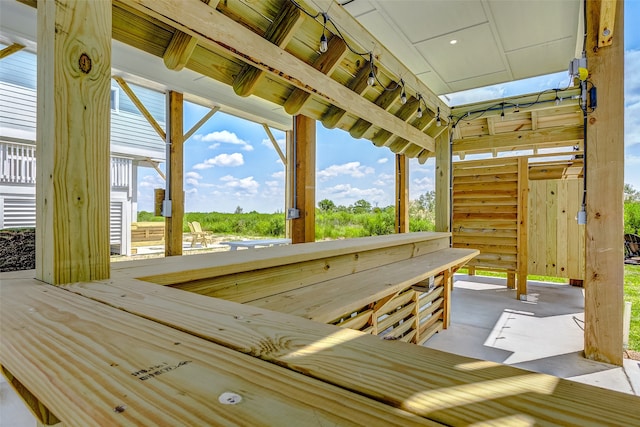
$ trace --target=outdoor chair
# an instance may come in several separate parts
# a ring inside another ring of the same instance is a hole
[[[212,241],[213,236],[210,233],[203,230],[200,223],[197,221],[191,221],[193,222],[188,222],[188,224],[192,238],[191,243],[191,247],[195,246],[197,242],[200,242],[202,247],[207,247],[208,241]]]
[[[635,264],[638,263],[638,257],[640,257],[640,236],[633,234],[629,233],[624,235],[624,251],[625,263],[631,263]]]

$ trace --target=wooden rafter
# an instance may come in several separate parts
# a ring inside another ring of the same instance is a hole
[[[395,82],[391,82],[376,100],[374,104],[387,111],[391,108],[392,105],[400,99],[402,88]],[[351,136],[355,138],[362,138],[363,136],[373,125],[363,118],[360,118],[350,130]]]
[[[335,36],[328,41],[328,50],[319,56],[313,64],[313,67],[323,73],[330,76],[344,58],[349,51],[347,46],[343,40]],[[292,115],[296,115],[303,110],[305,105],[311,97],[310,93],[301,89],[295,89],[284,103],[284,108],[287,113]]]
[[[127,95],[133,103],[138,109],[148,122],[155,130],[162,140],[166,140],[166,134],[165,132],[144,105],[131,89],[124,79],[118,76],[114,76],[113,78]]]
[[[405,121],[408,121],[416,114],[418,106],[418,101],[415,97],[410,97],[405,104],[401,106],[399,110],[396,112],[396,116]],[[382,130],[375,135],[372,139],[373,144],[379,147],[387,145],[393,135],[389,131]],[[416,127],[419,129],[421,127]]]
[[[368,87],[369,87],[367,81],[370,70],[370,62],[365,62],[356,75],[347,87],[357,95],[359,96],[365,93]],[[331,106],[323,116],[322,121],[324,126],[330,129],[337,127],[341,120],[348,112],[337,106]]]
[[[258,68],[267,71],[275,78],[302,89],[312,92],[321,98],[359,117],[366,117],[378,127],[385,129],[433,152],[435,146],[433,138],[427,135],[362,97],[354,97],[353,92],[338,82],[329,77],[235,21],[199,2],[190,3],[190,7],[185,8],[169,0],[120,0],[121,3],[175,27],[184,32],[198,37],[200,45],[216,51],[222,51]]]
[[[14,43],[0,50],[0,59],[2,59],[10,55],[23,49],[25,46],[22,45],[17,43]]]
[[[280,48],[284,48],[294,36],[295,32],[302,24],[304,16],[302,11],[290,2],[286,2],[283,8],[268,28],[265,34],[264,38],[271,43]],[[259,82],[265,74],[264,70],[254,67],[247,63],[235,79],[233,84],[233,88],[236,93],[241,96],[249,96],[254,92]]]

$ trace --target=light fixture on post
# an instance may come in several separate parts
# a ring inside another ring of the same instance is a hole
[[[437,107],[436,124],[437,127],[441,127],[442,123],[440,117],[440,109],[441,108]]]
[[[370,72],[367,80],[367,84],[372,87],[375,83],[376,78],[374,72],[373,55],[370,51],[369,55],[370,57],[369,61],[370,67]]]
[[[327,14],[323,12],[323,17],[324,21],[322,34],[320,40],[319,49],[321,53],[326,53],[328,49],[328,42],[325,33],[327,21]]]
[[[400,81],[402,88],[400,99],[400,101],[402,105],[406,104],[407,100],[407,97],[405,89],[405,84],[402,78]]]

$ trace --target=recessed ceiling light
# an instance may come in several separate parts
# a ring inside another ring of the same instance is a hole
[[[454,45],[458,43],[458,40],[454,39],[452,41],[451,39],[449,43],[452,45]]]

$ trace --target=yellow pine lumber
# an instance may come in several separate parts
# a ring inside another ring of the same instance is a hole
[[[369,309],[359,313],[357,315],[337,324],[337,326],[358,330],[362,329],[366,325],[370,322],[373,311]]]
[[[406,306],[398,310],[387,315],[384,319],[380,320],[380,317],[378,317],[378,326],[379,332],[383,332],[388,328],[411,315],[415,307],[415,303]]]

